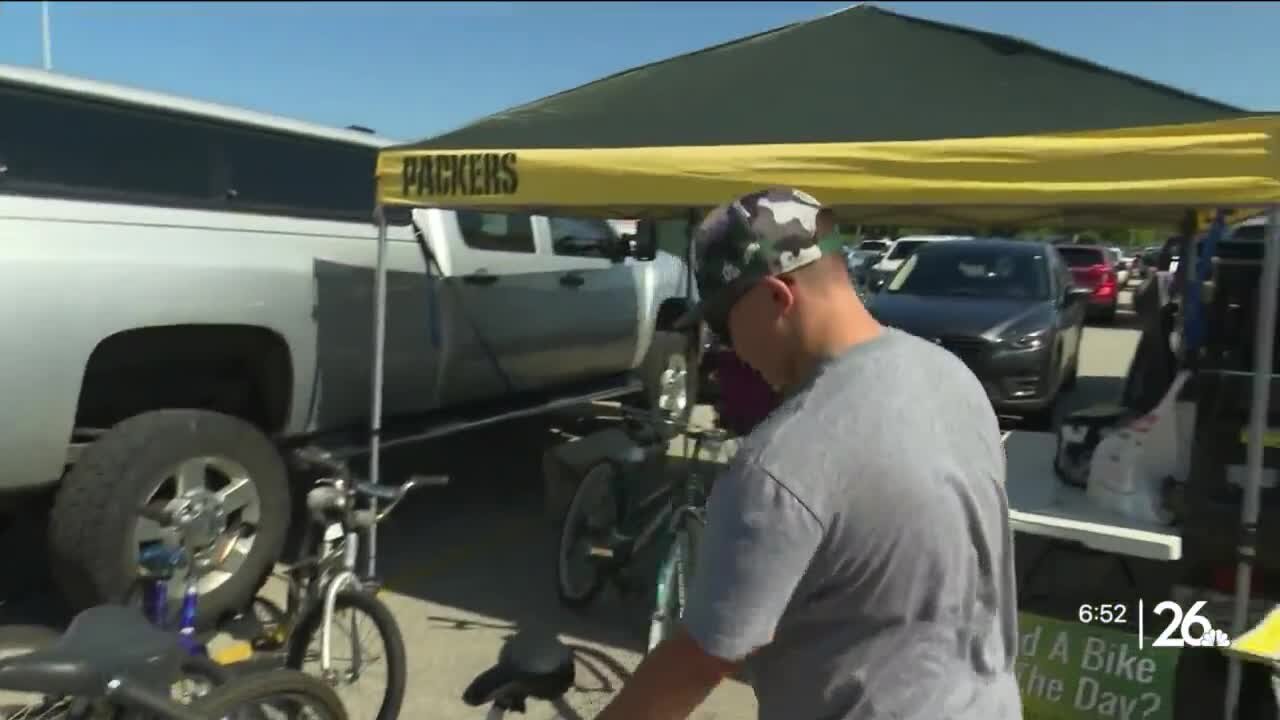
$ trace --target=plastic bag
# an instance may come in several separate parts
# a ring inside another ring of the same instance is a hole
[[[1091,459],[1087,495],[1098,505],[1136,520],[1167,525],[1173,520],[1173,511],[1167,504],[1166,478],[1182,479],[1185,475],[1185,453],[1182,446],[1186,444],[1178,406],[1176,399],[1191,373],[1184,371],[1179,373],[1161,401],[1152,412],[1135,420],[1125,428],[1104,437],[1099,443]]]

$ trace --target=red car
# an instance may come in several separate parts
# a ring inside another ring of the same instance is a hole
[[[1070,269],[1076,286],[1089,289],[1091,293],[1087,301],[1087,317],[1109,322],[1113,320],[1117,312],[1119,291],[1118,272],[1113,255],[1105,247],[1086,245],[1056,245],[1057,250]]]

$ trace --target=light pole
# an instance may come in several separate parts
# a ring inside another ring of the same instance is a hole
[[[43,67],[45,71],[52,71],[52,59],[51,36],[49,5],[48,0],[42,0],[41,5],[41,23],[42,35]]]

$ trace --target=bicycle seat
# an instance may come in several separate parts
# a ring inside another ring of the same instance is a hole
[[[526,699],[531,698],[552,701],[561,697],[573,686],[575,675],[573,652],[553,636],[526,632],[520,632],[508,639],[502,649],[497,664],[479,675],[472,681],[463,694],[463,701],[472,707],[490,704],[505,711],[524,712]]]
[[[177,667],[183,652],[176,636],[152,626],[136,609],[112,605],[104,605],[87,609],[75,617],[63,635],[50,647],[25,654],[0,659],[0,689],[57,696],[98,697],[104,694],[108,682],[114,677],[147,678],[158,673],[167,677]]]

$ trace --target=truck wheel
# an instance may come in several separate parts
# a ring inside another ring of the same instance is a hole
[[[161,410],[141,414],[117,424],[86,450],[61,483],[50,518],[50,550],[54,579],[72,605],[82,608],[105,602],[117,602],[126,596],[135,582],[139,549],[173,532],[137,514],[140,506],[180,498],[196,502],[203,516],[194,524],[201,535],[196,542],[211,542],[216,538],[231,541],[230,550],[199,582],[199,625],[204,629],[248,605],[282,552],[290,517],[290,496],[286,467],[271,441],[249,423],[227,415],[203,410]],[[175,609],[184,590],[185,576],[181,571],[168,586]]]
[[[646,407],[665,419],[683,423],[688,421],[697,397],[698,370],[694,363],[691,342],[685,334],[657,331],[647,355],[644,368],[645,402]]]

